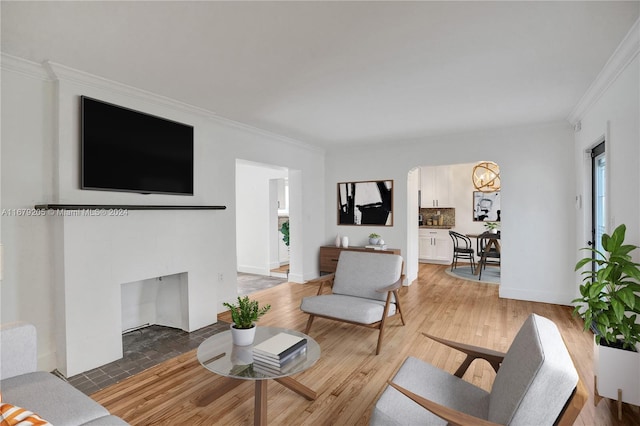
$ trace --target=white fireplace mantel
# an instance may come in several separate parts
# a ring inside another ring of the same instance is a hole
[[[62,215],[53,217],[56,243],[56,311],[58,368],[66,376],[71,376],[122,358],[121,284],[135,281],[181,273],[186,275],[187,318],[186,327],[188,332],[216,322],[217,318],[216,279],[217,274],[211,261],[215,236],[210,225],[217,213],[213,211],[141,211],[135,210],[121,216],[105,216],[89,211],[81,215]]]

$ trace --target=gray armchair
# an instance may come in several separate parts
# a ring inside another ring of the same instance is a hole
[[[437,341],[466,353],[467,357],[454,375],[412,357],[407,358],[392,381],[379,398],[372,413],[371,425],[519,425],[572,425],[582,408],[588,396],[586,389],[580,379],[556,325],[546,318],[533,314],[524,323],[506,354],[498,352],[452,342],[426,335]],[[461,379],[467,368],[476,357],[486,359],[497,373],[490,393]]]
[[[376,355],[380,353],[385,322],[388,317],[399,314],[403,325],[405,324],[402,314],[398,292],[404,278],[402,274],[403,264],[403,257],[393,254],[342,250],[340,256],[335,273],[323,276],[309,282],[319,284],[319,289],[317,295],[303,298],[300,307],[301,311],[310,314],[305,332],[308,334],[315,317],[320,317],[379,329],[378,343],[376,349]],[[326,284],[333,289],[330,294],[322,294]]]

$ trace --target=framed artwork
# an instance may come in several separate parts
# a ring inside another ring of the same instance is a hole
[[[360,225],[393,226],[393,180],[382,180],[378,181],[343,182],[337,184],[337,189],[338,225]]]
[[[501,222],[500,191],[489,192],[473,191],[473,221],[494,222]]]

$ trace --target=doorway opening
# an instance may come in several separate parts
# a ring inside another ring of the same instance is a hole
[[[501,220],[500,192],[498,188],[487,192],[480,191],[474,186],[473,173],[476,165],[484,161],[479,162],[432,166],[428,165],[418,166],[408,172],[408,203],[407,208],[408,216],[407,239],[408,243],[407,256],[407,277],[411,278],[410,272],[417,272],[419,263],[428,263],[452,265],[454,244],[449,234],[450,230],[461,234],[470,236],[471,246],[474,250],[476,264],[481,258],[478,254],[477,236],[493,229],[500,230]],[[486,271],[497,272],[497,278],[492,282],[499,283],[499,267],[497,263],[492,265],[487,262],[488,268],[483,270],[483,279],[487,279]],[[479,274],[475,271],[471,272],[471,265],[458,262],[456,270],[462,274],[462,266],[467,267],[470,277],[479,280]]]
[[[267,287],[272,286],[275,278],[285,283],[290,267],[289,247],[283,239],[282,228],[285,223],[289,224],[289,170],[285,167],[237,159],[236,164],[236,247],[238,282],[239,292],[246,291],[245,282],[249,287],[259,289],[262,282]]]

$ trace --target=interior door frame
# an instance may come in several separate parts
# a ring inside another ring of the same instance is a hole
[[[598,236],[596,219],[598,215],[598,204],[596,199],[597,189],[596,159],[600,157],[604,157],[605,162],[603,191],[605,196],[602,221],[603,227],[603,232],[608,232],[608,214],[608,180],[609,169],[606,146],[606,139],[604,138],[590,149],[590,168],[591,176],[590,185],[591,203],[590,201],[591,212],[588,223],[589,227],[589,239],[587,243],[591,248],[598,248]],[[595,272],[596,266],[594,261],[592,268]],[[593,251],[592,256],[595,261],[596,254]]]

